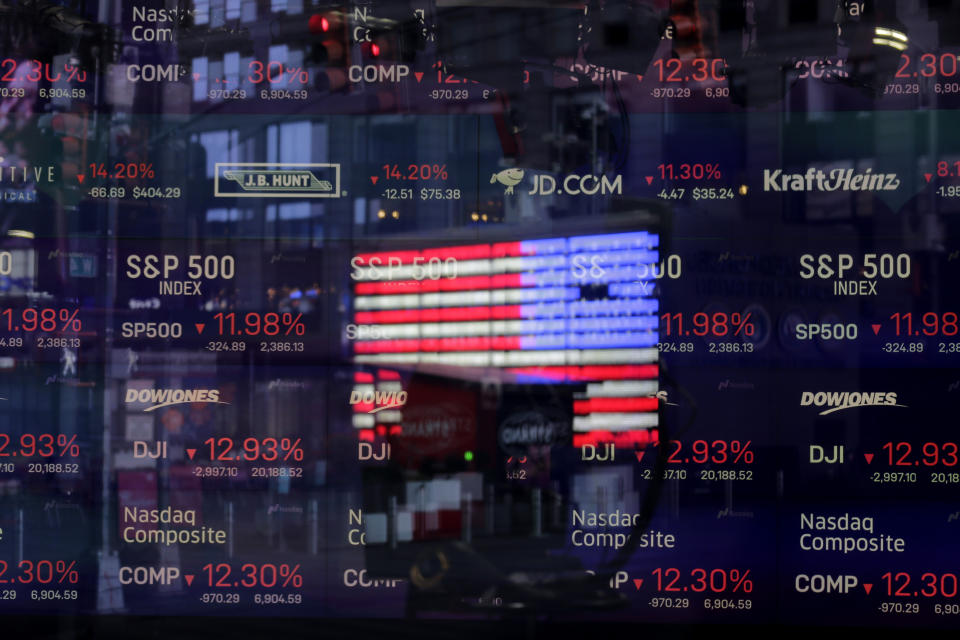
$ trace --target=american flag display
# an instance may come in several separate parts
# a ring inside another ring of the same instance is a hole
[[[639,231],[359,254],[351,259],[356,338],[353,342],[354,361],[359,364],[412,367],[422,364],[504,369],[526,382],[585,384],[586,390],[574,395],[574,445],[615,441],[618,446],[649,443],[648,429],[657,427],[658,307],[652,274],[659,258],[657,234]]]

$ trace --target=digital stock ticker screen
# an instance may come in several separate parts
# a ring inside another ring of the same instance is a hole
[[[0,633],[5,638],[418,638],[579,637],[830,636],[936,637],[960,630],[960,29],[960,1],[945,0],[0,0]]]

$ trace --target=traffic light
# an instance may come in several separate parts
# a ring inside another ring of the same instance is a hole
[[[902,52],[907,49],[909,42],[906,26],[898,19],[895,0],[876,0],[859,3],[844,2],[843,19],[840,23],[840,38],[849,47],[847,58],[849,73],[843,81],[878,97],[892,79],[900,64]]]
[[[75,207],[89,187],[85,182],[84,166],[86,162],[86,141],[88,137],[87,131],[89,122],[86,115],[78,113],[54,113],[48,115],[49,130],[52,134],[53,143],[60,161],[60,182],[63,205],[67,209]]]
[[[385,36],[375,36],[373,40],[368,42],[364,41],[361,45],[362,56],[364,60],[375,60],[379,59],[382,53],[386,53],[390,50],[386,43],[382,44],[380,43],[385,41]]]
[[[743,0],[719,0],[717,8],[717,34],[716,54],[725,60],[731,101],[742,106],[760,107],[782,99],[791,83],[799,79],[794,71],[797,58],[809,57],[825,58],[837,54],[836,18],[834,7],[806,0],[752,0],[749,4]]]
[[[702,36],[703,32],[702,19],[698,6],[698,0],[673,0],[669,22],[666,28],[670,30],[669,36],[673,45],[673,56],[683,60],[705,57],[705,49]]]
[[[323,72],[314,74],[315,80],[315,88],[322,91],[337,91],[347,86],[347,69],[350,63],[350,36],[347,21],[347,15],[344,9],[335,9],[320,13],[314,14],[309,18],[308,27],[314,38],[309,54],[310,63],[324,67]]]
[[[524,71],[527,63],[540,60],[542,65],[551,65],[557,57],[575,57],[579,48],[578,36],[582,11],[571,7],[537,6],[476,6],[468,3],[452,5],[438,10],[436,19],[438,60],[442,61],[444,72],[491,85],[514,96],[523,90]]]
[[[426,46],[426,39],[424,23],[417,19],[415,9],[411,2],[402,0],[393,2],[379,3],[371,13],[364,12],[361,19],[356,23],[359,29],[355,29],[354,38],[361,43],[361,51],[365,61],[387,61],[411,64],[415,61],[417,52],[424,50]]]
[[[949,46],[953,47],[960,46],[960,0],[927,0],[929,20],[937,21],[939,37],[939,46],[943,48]]]
[[[667,24],[667,15],[656,7],[653,2],[633,2],[629,0],[606,0],[601,3],[596,1],[589,3],[587,13],[588,22],[585,57],[590,63],[607,69],[614,69],[636,74],[645,74],[660,41],[661,36]]]

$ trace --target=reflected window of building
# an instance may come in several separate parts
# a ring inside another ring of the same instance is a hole
[[[213,209],[208,209],[206,216],[206,221],[213,223],[218,222],[222,223],[231,222],[238,222],[241,218],[241,213],[239,209],[235,208],[215,208]]]
[[[267,129],[267,162],[311,162],[312,136],[312,129],[310,121],[300,121],[274,125],[270,125]]]
[[[210,0],[194,0],[194,20],[197,25],[208,24],[210,20]]]
[[[218,160],[217,151],[224,151],[226,155],[221,154],[222,162],[239,162],[239,132],[235,130],[226,131],[222,130],[201,133],[199,139],[200,144],[207,150],[206,173],[207,178],[213,178],[215,174],[215,165]]]
[[[241,12],[241,0],[227,0],[226,7],[226,20],[236,20],[240,18]]]
[[[239,89],[241,81],[240,74],[240,56],[238,52],[230,52],[225,54],[223,63],[224,67],[224,84],[223,88],[227,90],[232,90]]]
[[[207,57],[201,57],[192,59],[192,69],[195,79],[193,85],[193,101],[201,101],[206,98],[208,82],[209,65]]]

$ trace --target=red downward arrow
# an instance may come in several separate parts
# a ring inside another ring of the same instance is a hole
[[[653,178],[653,176],[646,176],[645,178],[648,185],[652,184]]]
[[[378,177],[379,176],[371,176],[370,178],[371,182],[375,185],[377,183]]]
[[[424,74],[423,72],[414,72],[415,77],[418,83],[420,83]]]
[[[202,334],[205,327],[205,323],[196,323],[195,326],[198,332],[198,334]]]
[[[874,454],[870,453],[865,453],[863,454],[868,464],[871,464],[874,457]]]
[[[863,585],[862,585],[865,590],[867,595],[869,595],[872,589],[872,583],[863,583]]]
[[[198,449],[186,449],[188,456],[191,460],[193,459],[197,450]]]
[[[932,177],[932,173],[925,173],[924,176],[927,182],[929,183]]]
[[[81,184],[84,182],[85,176],[84,174],[78,174],[77,177],[78,182]]]
[[[645,451],[636,451],[635,454],[637,458],[638,462],[642,461]]]
[[[184,577],[185,581],[187,582],[188,586],[191,586],[195,576],[193,575],[185,574]]]
[[[877,336],[882,325],[880,324],[872,324],[871,326],[876,336]]]
[[[643,582],[643,579],[634,579],[633,581],[635,585],[636,590],[640,590],[642,586]]]

